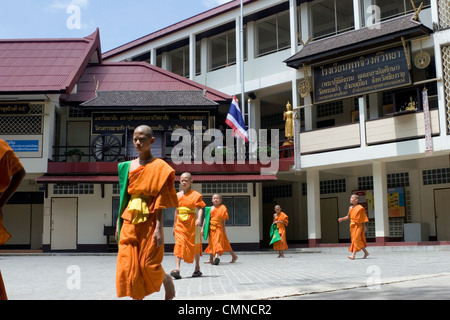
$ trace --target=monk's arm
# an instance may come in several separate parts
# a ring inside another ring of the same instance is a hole
[[[162,246],[164,242],[163,235],[163,210],[161,209],[157,209],[155,213],[156,215],[156,223],[155,230],[153,235],[153,239],[156,244],[157,249],[158,248]]]
[[[198,209],[198,217],[196,221],[196,226],[198,227],[202,226],[203,217],[203,213],[204,209],[200,207]]]

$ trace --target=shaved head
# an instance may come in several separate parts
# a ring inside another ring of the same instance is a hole
[[[139,125],[134,131],[134,132],[138,132],[142,133],[151,138],[155,135],[153,135],[153,130],[147,125]]]

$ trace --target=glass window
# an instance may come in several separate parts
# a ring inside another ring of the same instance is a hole
[[[290,22],[288,12],[265,20],[257,23],[257,32],[258,46],[257,55],[260,56],[274,52],[280,51],[290,47]]]
[[[229,219],[226,223],[226,226],[250,226],[250,197],[246,196],[222,196],[222,204],[226,206],[228,211]],[[211,196],[204,196],[203,198],[207,206],[212,206]]]
[[[311,8],[311,21],[313,33],[313,39],[317,39],[337,34],[346,31],[354,29],[353,0],[339,0],[339,4],[337,0],[325,0],[311,4],[310,10]]]
[[[170,71],[174,73],[185,77],[189,77],[189,46],[186,46],[170,52],[169,53],[170,68],[169,72]]]
[[[236,63],[236,35],[234,30],[210,39],[210,66],[209,71],[225,67],[232,65]]]
[[[367,21],[367,19],[371,18],[375,14],[374,11],[369,10],[369,5],[374,5],[378,7],[380,14],[379,18],[381,21],[396,17],[402,15],[408,14],[413,12],[413,7],[410,0],[375,0],[369,1],[365,0],[361,0],[361,8],[363,8],[362,16],[365,17],[364,26]],[[416,1],[416,7],[417,9],[422,1],[423,3],[423,8],[430,7],[430,0],[422,0],[420,1]]]

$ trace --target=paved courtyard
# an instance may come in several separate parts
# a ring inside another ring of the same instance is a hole
[[[450,299],[450,246],[431,246],[411,248],[405,247],[381,248],[369,247],[370,256],[363,261],[361,253],[354,261],[347,259],[347,248],[336,248],[329,250],[289,250],[284,259],[277,258],[277,254],[271,251],[263,252],[237,252],[239,258],[235,264],[230,264],[231,257],[227,254],[223,255],[218,266],[203,264],[207,257],[202,257],[202,277],[192,279],[193,265],[182,263],[181,280],[174,280],[177,293],[176,300],[245,300],[268,299],[332,299],[332,294],[356,292],[360,299],[402,299],[401,294],[389,295],[387,290],[394,285],[405,286],[404,293],[411,292],[411,288],[420,288],[421,299],[436,299],[441,292],[443,299]],[[116,300],[115,285],[115,276],[116,256],[112,254],[97,255],[91,254],[0,254],[0,268],[10,300]],[[162,265],[168,273],[175,267],[173,254],[167,252]],[[147,298],[153,300],[163,300],[164,294],[163,290]]]

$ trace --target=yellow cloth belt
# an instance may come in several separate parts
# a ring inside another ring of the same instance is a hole
[[[212,220],[210,220],[210,227],[209,225],[210,230],[215,230],[221,225],[220,221]]]
[[[193,209],[186,207],[179,207],[178,210],[178,216],[180,220],[180,221],[184,222],[185,221],[189,218],[189,214],[195,213],[195,209]]]
[[[132,222],[135,226],[136,225],[140,223],[146,222],[148,218],[150,213],[148,209],[148,203],[150,199],[150,196],[140,195],[132,195],[130,200],[128,204],[128,210],[132,215],[133,213],[133,218]]]

